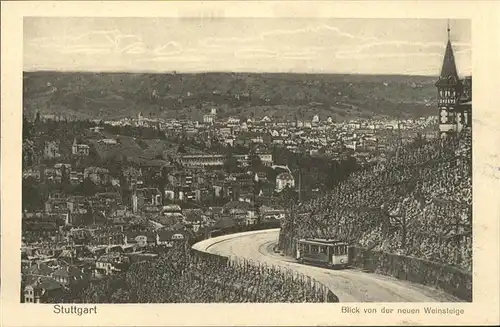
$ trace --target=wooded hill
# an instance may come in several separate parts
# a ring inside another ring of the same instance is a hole
[[[212,108],[217,108],[220,117],[237,116],[242,118],[270,116],[275,118],[308,119],[318,113],[323,120],[330,116],[335,120],[343,120],[353,118],[368,118],[380,116],[397,117],[417,117],[434,113],[436,93],[434,77],[412,76],[306,74],[228,73],[177,74],[173,73],[94,73],[72,72],[25,72],[23,80],[24,112],[31,117],[38,111],[44,114],[61,113],[67,117],[97,119],[136,117],[140,111],[146,116],[168,118],[199,119]]]

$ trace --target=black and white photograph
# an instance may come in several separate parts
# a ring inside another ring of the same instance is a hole
[[[23,21],[22,130],[22,223],[20,303],[56,305],[61,312],[72,310],[71,304],[138,303],[239,303],[472,302],[473,230],[472,197],[472,72],[471,19],[267,18],[195,17],[191,18],[125,17],[25,17]]]

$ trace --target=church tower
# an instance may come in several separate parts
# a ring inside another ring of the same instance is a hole
[[[439,132],[441,136],[458,132],[458,124],[462,119],[460,108],[460,98],[462,90],[462,84],[459,78],[456,67],[454,55],[449,35],[450,35],[450,29],[448,25],[448,39],[441,71],[439,78],[435,85],[438,89],[439,127]]]
[[[74,141],[72,145],[72,153],[73,155],[77,155],[78,153],[78,146],[77,141],[75,136]]]

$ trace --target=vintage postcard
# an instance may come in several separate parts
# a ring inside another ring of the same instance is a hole
[[[493,65],[499,49],[494,2],[269,2],[42,2],[2,3],[2,256],[2,323],[6,326],[109,326],[308,325],[499,324],[498,210],[500,167],[499,113],[495,104],[497,67]]]

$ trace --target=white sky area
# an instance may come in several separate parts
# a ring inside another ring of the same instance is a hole
[[[219,71],[252,72],[338,73],[439,75],[447,39],[447,19],[347,19],[227,18],[92,18],[26,17],[24,21],[24,70],[100,71],[149,72],[196,72]],[[459,75],[471,75],[471,31],[470,20],[450,20],[451,36]]]

